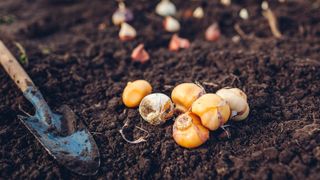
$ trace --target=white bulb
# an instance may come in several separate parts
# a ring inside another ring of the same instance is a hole
[[[158,125],[163,123],[167,120],[171,118],[173,115],[174,106],[171,100],[167,95],[160,93],[153,93],[143,98],[139,106],[139,112],[142,118],[149,123],[153,125]]]
[[[239,35],[236,35],[232,37],[232,41],[235,43],[236,43],[240,42],[241,38]]]
[[[119,36],[121,40],[130,40],[135,38],[137,34],[136,30],[130,25],[124,22],[124,23],[121,24],[121,28],[119,32]]]
[[[171,1],[167,0],[162,0],[156,7],[156,13],[161,16],[172,16],[176,14],[176,8],[175,6]]]
[[[202,7],[198,7],[194,10],[193,14],[193,18],[194,17],[198,19],[202,19],[204,16],[204,11]]]
[[[239,15],[241,18],[247,20],[249,17],[249,13],[247,9],[244,8],[240,10]]]
[[[236,121],[244,120],[248,116],[249,112],[249,106],[247,102],[247,97],[244,92],[237,88],[233,88],[227,89],[228,88],[224,88],[217,91],[216,94],[222,98],[228,103],[230,107],[232,112],[232,117],[230,118]]]
[[[133,15],[132,11],[126,8],[124,3],[122,2],[120,3],[119,4],[119,8],[113,13],[112,18],[112,22],[116,25],[121,25],[121,23],[126,22],[133,20]]]
[[[231,4],[231,0],[222,0],[220,1],[223,5],[228,6]]]
[[[179,21],[170,16],[169,16],[165,18],[164,23],[164,27],[166,31],[171,32],[176,32],[180,30],[180,23],[178,22]]]
[[[261,7],[264,11],[265,10],[269,9],[269,5],[267,1],[263,1],[261,5]]]

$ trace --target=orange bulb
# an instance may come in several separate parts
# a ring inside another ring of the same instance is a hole
[[[139,44],[132,52],[131,57],[132,61],[137,62],[139,62],[143,64],[144,63],[148,61],[149,61],[150,57],[147,51],[145,50],[144,45],[144,44]]]
[[[135,80],[137,81],[129,82],[128,83],[124,90],[122,97],[123,102],[126,106],[131,108],[136,107],[140,104],[141,100],[147,95],[151,93],[152,89],[152,87],[149,82],[148,82],[144,80]]]
[[[221,33],[219,27],[217,23],[213,23],[215,24],[210,25],[207,29],[205,33],[205,37],[207,41],[217,41],[221,35]]]
[[[172,100],[176,106],[177,111],[186,112],[191,108],[192,103],[205,93],[205,91],[203,88],[196,84],[192,83],[183,83],[181,84],[180,84],[173,89],[171,96]]]
[[[211,130],[215,130],[227,122],[230,116],[231,111],[229,106],[225,100],[224,100],[219,96],[215,94],[210,93],[202,96],[193,103],[191,111],[195,114],[199,116],[201,119],[202,124],[206,127]]]
[[[187,112],[177,117],[173,126],[173,137],[176,143],[181,146],[187,148],[195,148],[201,145],[207,141],[209,137],[209,130],[203,126],[202,125],[199,118],[194,114],[190,112]]]
[[[169,50],[172,51],[178,51],[180,49],[186,49],[190,47],[190,43],[188,39],[182,38],[180,37],[176,34],[174,34],[171,39],[169,45]]]

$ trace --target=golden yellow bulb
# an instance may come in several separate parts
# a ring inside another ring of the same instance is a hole
[[[194,114],[190,112],[187,112],[177,117],[173,126],[173,137],[176,143],[181,146],[187,148],[195,148],[201,145],[207,141],[209,137],[209,130],[203,126],[202,125],[199,118]]]
[[[201,121],[202,124],[206,127],[211,130],[215,130],[227,122],[230,116],[231,111],[229,106],[225,100],[224,100],[219,96],[215,94],[210,93],[204,95],[199,98],[192,104],[192,107],[191,111],[195,114],[200,117]]]
[[[193,83],[184,83],[177,85],[173,90],[171,96],[172,100],[176,106],[176,109],[181,112],[187,112],[191,107],[193,102],[196,100],[205,93],[204,89],[198,85]]]
[[[124,104],[128,107],[133,108],[139,106],[139,105],[141,101],[144,97],[152,92],[152,87],[149,82],[148,82],[144,80],[135,80],[137,81],[129,82],[128,82],[127,86],[126,86],[122,95],[122,99]]]

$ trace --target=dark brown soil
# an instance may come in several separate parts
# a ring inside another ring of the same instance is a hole
[[[0,16],[13,21],[0,21],[0,37],[17,57],[19,50],[13,45],[14,41],[20,42],[26,49],[30,63],[24,67],[41,91],[52,108],[57,110],[61,104],[68,104],[84,122],[92,133],[99,147],[101,156],[101,169],[93,178],[110,179],[126,179],[139,178],[150,179],[175,178],[192,179],[196,178],[215,179],[320,179],[320,37],[320,1],[292,1],[285,3],[272,1],[271,8],[279,18],[280,28],[285,37],[276,40],[272,35],[267,21],[261,14],[259,2],[255,0],[246,1],[237,0],[229,7],[225,7],[214,1],[203,4],[208,15],[202,20],[181,20],[183,28],[180,35],[192,40],[192,48],[175,53],[166,50],[171,34],[163,32],[161,25],[162,19],[153,12],[157,1],[129,1],[128,5],[134,12],[136,17],[132,24],[137,30],[139,35],[137,39],[131,42],[120,42],[117,37],[118,29],[111,24],[110,16],[116,7],[116,2],[97,0],[69,1],[57,0],[2,0],[0,4]],[[251,112],[247,121],[231,124],[232,139],[226,140],[216,133],[212,133],[209,141],[199,148],[190,150],[179,147],[174,141],[171,135],[173,120],[161,126],[153,126],[141,121],[137,109],[127,109],[121,101],[121,93],[127,82],[136,79],[145,79],[151,82],[154,92],[163,92],[170,95],[172,87],[180,83],[198,81],[203,84],[208,92],[214,92],[219,88],[226,86],[238,87],[245,90],[249,98]],[[6,73],[0,68],[0,179],[57,179],[77,179],[82,178],[61,167],[48,154],[16,117],[22,113],[19,109],[19,104],[30,113],[32,109]],[[143,41],[151,57],[151,61],[142,65],[130,61],[130,54],[133,48]],[[135,145],[125,142],[118,131],[127,120],[129,125],[124,132],[131,140],[144,134],[134,126],[142,127],[150,132],[147,142]],[[216,20],[219,24],[223,35],[218,42],[211,43],[204,40],[203,36],[205,28]],[[237,23],[247,35],[238,43],[232,42],[232,37],[237,34],[233,26]],[[200,3],[181,0],[175,0],[178,9],[194,8]],[[249,8],[250,20],[241,20],[237,14],[242,7]],[[98,30],[98,25],[103,22],[107,25],[105,30]],[[204,82],[216,83],[216,86],[209,86]]]

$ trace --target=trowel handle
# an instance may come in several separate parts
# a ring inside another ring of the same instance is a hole
[[[34,85],[31,79],[19,63],[16,59],[6,47],[0,39],[0,63],[4,68],[5,70],[10,76],[14,81],[16,84],[20,89],[23,93],[29,87]]]

